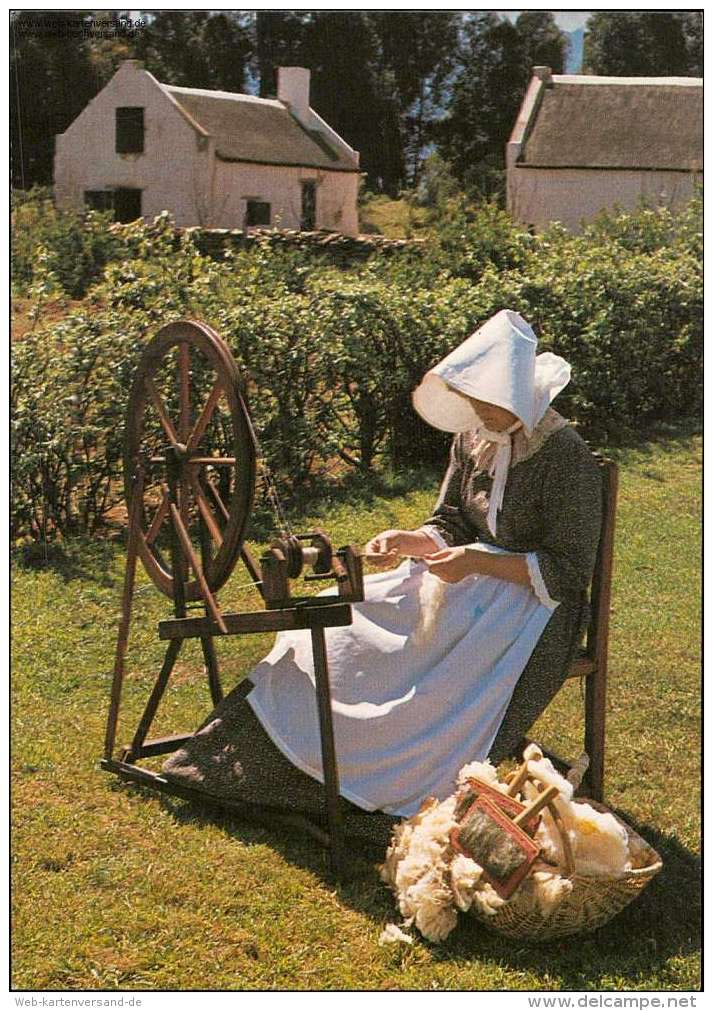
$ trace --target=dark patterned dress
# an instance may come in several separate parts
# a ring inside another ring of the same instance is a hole
[[[536,588],[558,604],[517,684],[489,757],[495,764],[510,754],[562,685],[569,665],[585,630],[589,618],[588,595],[601,528],[601,479],[598,464],[587,446],[571,426],[563,425],[541,440],[537,427],[530,445],[522,448],[523,460],[511,463],[495,538],[486,525],[492,479],[476,467],[472,452],[475,436],[465,432],[454,439],[449,466],[436,510],[426,525],[435,527],[449,545],[454,546],[483,541],[513,552],[534,553],[542,583]],[[549,410],[540,428],[554,427],[555,412]]]

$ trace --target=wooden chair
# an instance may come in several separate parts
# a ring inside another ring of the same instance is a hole
[[[589,757],[590,763],[579,792],[601,802],[603,797],[609,628],[615,523],[618,485],[618,469],[615,462],[598,457],[602,476],[602,527],[591,587],[591,617],[584,644],[571,664],[568,674],[568,678],[585,678],[585,722],[584,749]],[[545,752],[563,770],[569,767],[567,762],[551,752]]]

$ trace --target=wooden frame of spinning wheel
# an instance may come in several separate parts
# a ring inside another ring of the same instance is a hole
[[[124,467],[129,519],[126,568],[102,767],[123,779],[184,798],[234,810],[243,817],[269,823],[278,821],[301,826],[330,851],[332,867],[337,875],[345,870],[345,851],[340,812],[339,779],[334,738],[325,628],[352,624],[351,603],[363,599],[362,565],[358,550],[350,545],[335,552],[332,575],[337,580],[338,594],[291,600],[283,555],[274,547],[263,557],[260,569],[243,543],[254,495],[257,447],[236,364],[227,345],[210,327],[198,321],[182,321],[163,327],[146,348],[139,364],[129,403]],[[325,815],[320,825],[305,812],[223,798],[196,787],[186,787],[137,764],[140,760],[171,753],[181,747],[193,733],[151,738],[147,737],[185,638],[200,638],[213,705],[224,698],[213,637],[307,628],[311,633],[324,777]],[[173,601],[174,619],[159,622],[159,639],[168,641],[164,659],[131,742],[114,753],[133,601],[136,566],[139,558],[156,587]],[[223,614],[216,596],[241,557],[265,601],[268,610]],[[220,399],[224,397],[231,417],[234,449],[233,456],[215,456],[200,447]],[[192,350],[206,358],[217,377],[195,421],[191,418],[190,383]],[[175,424],[155,378],[175,348],[177,359],[178,420]],[[146,518],[147,476],[155,466],[165,467],[166,482],[161,485],[161,499],[150,522]],[[148,406],[154,410],[167,444],[153,457],[143,449]],[[228,503],[205,474],[208,467],[232,468],[234,475]],[[168,520],[170,569],[156,545],[160,529]],[[198,553],[191,537],[191,498],[198,529]],[[191,601],[202,601],[202,617],[187,614]]]

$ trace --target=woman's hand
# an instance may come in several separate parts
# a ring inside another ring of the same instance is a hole
[[[493,553],[470,549],[466,546],[459,546],[427,555],[424,560],[432,573],[447,582],[457,582],[469,575],[483,575],[505,580],[530,587],[531,583],[526,557],[524,553]]]
[[[391,563],[400,556],[422,557],[434,551],[437,546],[431,538],[424,531],[412,531],[393,529],[388,529],[378,534],[369,541],[364,550],[367,560],[378,565]]]
[[[442,550],[433,554],[426,556],[424,560],[428,566],[429,571],[445,582],[454,583],[460,581],[467,576],[475,574],[477,571],[472,553],[467,552],[465,546],[459,546]]]

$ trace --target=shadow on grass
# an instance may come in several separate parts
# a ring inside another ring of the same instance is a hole
[[[611,808],[655,848],[662,858],[663,868],[637,898],[609,922],[593,933],[534,943],[499,938],[479,924],[464,924],[437,953],[436,958],[466,957],[476,952],[483,959],[490,957],[516,970],[526,970],[551,977],[562,990],[619,989],[614,980],[622,980],[621,988],[636,987],[638,980],[647,989],[655,979],[663,990],[667,987],[668,961],[697,953],[701,944],[701,870],[699,857],[684,847],[675,836],[665,834],[652,825],[638,822],[621,810]],[[680,977],[671,983],[680,989]]]
[[[325,516],[334,508],[344,505],[358,505],[365,508],[373,506],[378,500],[390,501],[435,484],[442,478],[443,468],[423,467],[404,469],[397,472],[379,471],[355,471],[344,474],[339,479],[322,482],[301,490],[292,492],[289,500],[281,503],[290,523],[298,526],[305,515],[318,518]],[[264,541],[274,534],[276,520],[270,508],[265,502],[257,501],[251,516],[247,536],[247,540]],[[446,459],[444,452],[444,468]]]
[[[548,978],[542,989],[586,990],[667,988],[669,962],[700,951],[701,909],[700,859],[673,837],[648,824],[637,822],[621,810],[613,809],[660,853],[664,868],[642,893],[610,922],[593,933],[540,942],[509,939],[496,934],[477,922],[461,915],[458,926],[443,944],[430,944],[413,931],[418,941],[429,948],[433,960],[461,964],[472,960]],[[401,919],[389,889],[379,879],[377,865],[383,858],[388,835],[379,830],[378,841],[358,841],[350,849],[349,871],[342,881],[336,881],[330,869],[327,853],[301,830],[265,826],[242,820],[234,814],[209,805],[199,805],[161,793],[159,802],[179,824],[218,826],[246,846],[267,846],[280,855],[283,860],[315,875],[334,889],[340,901],[374,921],[376,927]],[[151,791],[121,783],[121,788],[135,790],[147,799],[158,800]],[[671,987],[681,989],[680,977],[673,969]]]
[[[118,549],[115,541],[104,538],[88,538],[83,537],[45,544],[38,542],[27,543],[13,552],[13,558],[18,567],[35,571],[50,571],[60,576],[65,583],[77,580],[94,582],[105,587],[111,587],[116,584],[117,578],[114,567]]]
[[[586,432],[581,433],[592,449],[610,458],[618,461],[633,450],[644,455],[652,455],[656,449],[667,448],[671,450],[684,448],[691,438],[702,434],[702,420],[696,417],[678,419],[674,422],[658,422],[643,431],[623,430],[613,433],[605,443],[594,438],[589,438]]]

